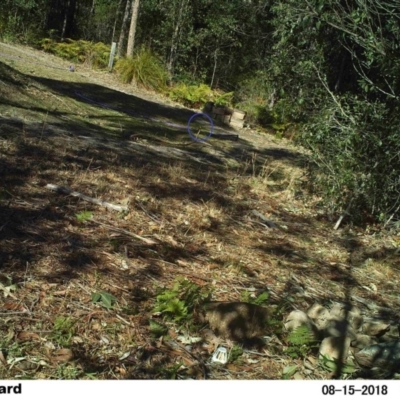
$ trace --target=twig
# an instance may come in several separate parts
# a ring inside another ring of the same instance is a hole
[[[336,230],[338,229],[344,217],[349,214],[349,211],[353,201],[353,198],[352,198],[347,208],[342,214],[339,218],[335,225],[333,229]]]
[[[123,229],[114,227],[95,220],[90,220],[95,223],[103,226],[108,228],[109,229],[119,233],[125,234],[125,235],[133,237],[142,241],[149,245],[153,245],[157,244],[157,242],[151,239],[145,238],[136,234],[135,234]]]
[[[133,325],[129,322],[120,316],[121,315],[115,314],[117,318],[123,322],[127,325],[131,327],[134,327],[134,325]]]
[[[138,203],[138,205],[149,218],[158,223],[160,223],[159,219],[158,219],[148,212],[138,200],[136,203],[137,205]]]
[[[385,223],[383,227],[386,228],[386,227],[390,222],[396,214],[400,208],[400,204],[393,213],[388,219]]]
[[[128,206],[123,206],[115,205],[111,203],[90,197],[78,192],[71,189],[52,184],[47,184],[46,187],[47,188],[56,192],[65,194],[80,198],[84,200],[107,208],[112,210],[119,211],[126,211],[128,210]]]

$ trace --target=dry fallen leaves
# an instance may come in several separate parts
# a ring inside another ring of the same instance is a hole
[[[20,342],[36,341],[40,341],[40,336],[37,334],[33,332],[27,332],[23,331],[25,332],[20,332],[17,337],[17,341]]]
[[[74,357],[72,350],[65,348],[61,349],[60,349],[54,352],[52,356],[52,361],[56,363],[62,363],[66,362],[71,361]]]

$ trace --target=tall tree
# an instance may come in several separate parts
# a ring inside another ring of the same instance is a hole
[[[117,53],[118,57],[120,57],[124,55],[124,44],[126,36],[127,28],[127,26],[129,18],[131,6],[131,1],[129,0],[125,0],[125,9],[121,26],[120,34],[119,36]]]
[[[139,11],[140,0],[132,0],[132,12],[130,26],[128,37],[127,50],[127,55],[128,57],[132,57],[133,55],[135,43],[136,30]]]

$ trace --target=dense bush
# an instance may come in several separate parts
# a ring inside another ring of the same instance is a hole
[[[351,96],[347,96],[327,103],[315,117],[304,128],[301,139],[304,145],[311,149],[314,162],[310,166],[311,180],[314,190],[318,190],[323,196],[325,204],[329,205],[332,211],[347,210],[352,220],[364,221],[373,216],[385,221],[400,208],[399,198],[400,188],[400,118],[397,112],[390,111],[383,103],[373,102]]]

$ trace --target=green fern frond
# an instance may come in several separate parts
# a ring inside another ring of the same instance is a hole
[[[306,326],[299,326],[291,332],[289,334],[287,339],[289,343],[299,346],[303,345],[307,345],[311,344],[316,341],[316,340],[312,331]]]

